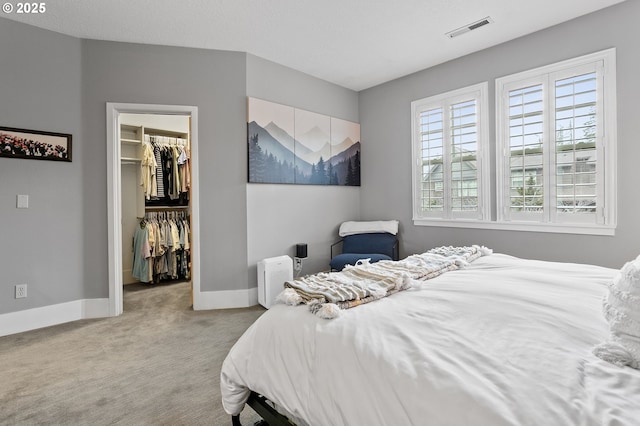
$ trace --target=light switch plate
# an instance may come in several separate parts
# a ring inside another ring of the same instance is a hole
[[[28,208],[29,204],[29,196],[27,195],[17,195],[17,208]]]

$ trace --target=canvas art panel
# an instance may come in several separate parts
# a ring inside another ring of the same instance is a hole
[[[360,186],[360,124],[332,117],[331,122],[331,166],[335,174],[335,180],[336,184],[351,186]]]
[[[360,186],[360,124],[317,113],[254,98],[248,97],[248,142],[248,182],[253,183],[274,183],[328,185]]]
[[[249,182],[258,183],[295,183],[295,179],[294,130],[294,108],[254,98],[249,98],[248,105],[249,116],[248,129],[248,162]]]
[[[327,162],[331,156],[330,143],[330,117],[325,115],[298,109],[295,109],[295,147],[296,165],[299,172],[299,178],[295,183],[302,184],[315,184],[324,185],[329,184]]]

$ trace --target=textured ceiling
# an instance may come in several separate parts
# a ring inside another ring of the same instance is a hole
[[[622,1],[616,0],[331,0],[48,0],[44,14],[0,13],[0,16],[81,38],[193,47],[247,52],[345,87],[358,91],[539,30]],[[445,33],[488,16],[495,22],[453,39],[446,38]]]

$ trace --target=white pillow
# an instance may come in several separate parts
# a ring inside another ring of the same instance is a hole
[[[640,368],[640,256],[634,260],[626,263],[616,276],[610,286],[609,291],[603,303],[603,310],[605,318],[609,323],[611,338],[611,342],[599,346],[594,349],[594,353],[601,358],[619,365],[628,365],[634,368]]]

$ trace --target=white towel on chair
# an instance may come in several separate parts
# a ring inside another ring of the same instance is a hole
[[[393,235],[396,235],[398,231],[398,226],[399,222],[396,220],[385,220],[383,221],[348,221],[341,224],[339,231],[339,236],[342,237],[355,234],[370,233],[389,233]]]

